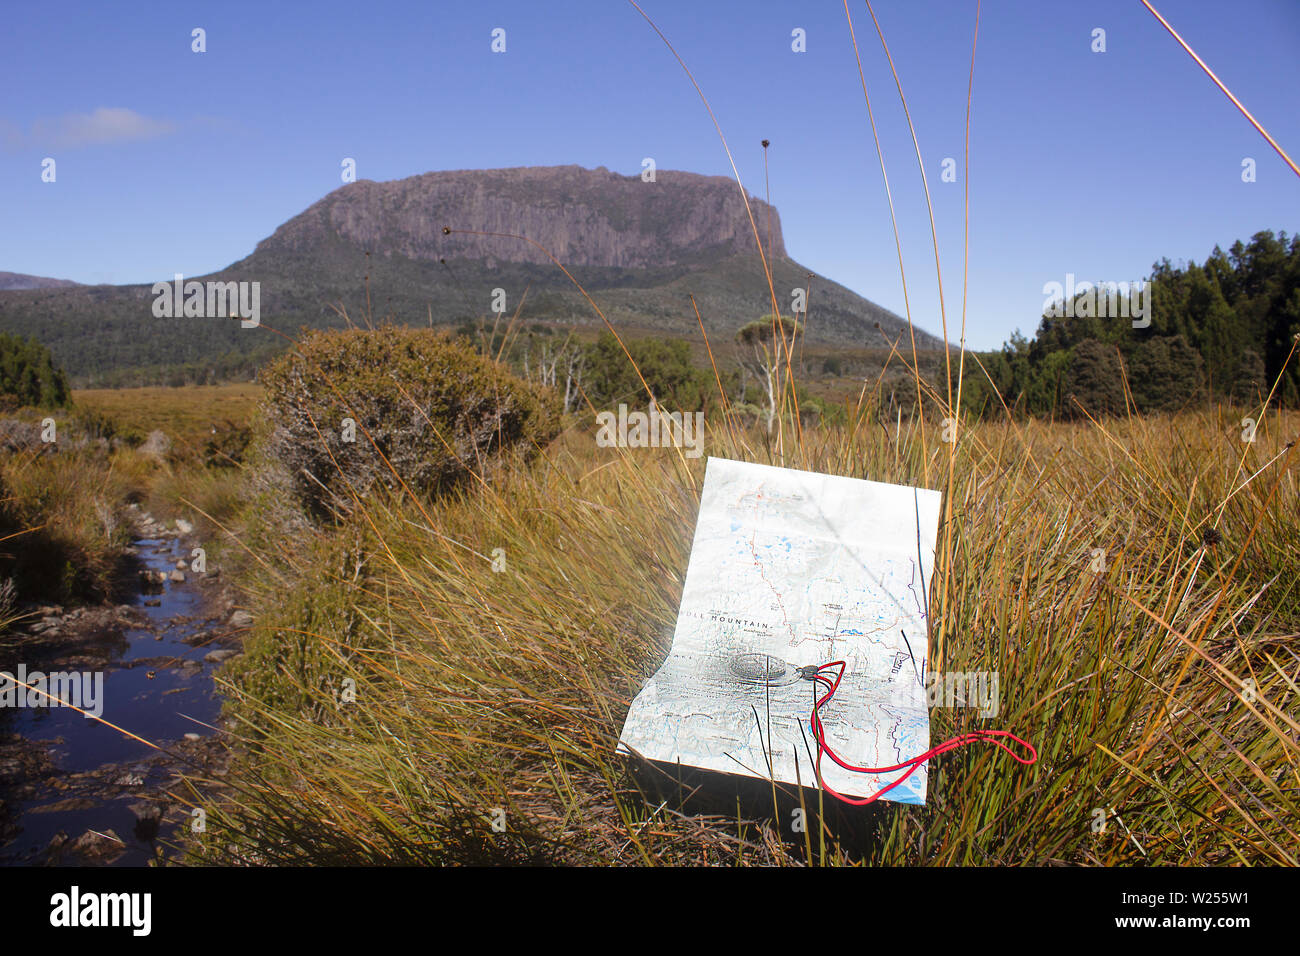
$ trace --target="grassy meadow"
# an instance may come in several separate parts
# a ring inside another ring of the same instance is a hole
[[[209,827],[190,849],[195,862],[249,864],[557,862],[611,864],[1296,864],[1300,810],[1298,675],[1300,671],[1300,513],[1294,456],[1300,413],[1227,408],[1064,422],[1014,418],[963,422],[954,435],[936,418],[891,414],[884,372],[845,399],[843,420],[806,424],[784,406],[771,433],[719,410],[708,422],[705,454],[945,490],[945,509],[930,597],[932,670],[998,672],[1002,699],[998,717],[982,721],[974,709],[933,709],[933,743],[981,726],[1013,731],[1037,747],[1039,761],[1025,768],[991,748],[966,747],[931,760],[928,805],[842,809],[813,789],[717,786],[717,780],[675,780],[614,750],[630,701],[669,649],[706,462],[672,449],[598,448],[591,413],[569,415],[557,440],[439,497],[399,488],[356,496],[350,513],[333,521],[301,521],[255,455],[224,459],[200,451],[215,427],[256,428],[265,414],[254,386],[79,393],[60,425],[74,440],[57,454],[9,454],[3,464],[7,508],[28,553],[55,555],[83,586],[68,592],[88,601],[107,591],[117,555],[130,538],[123,508],[138,502],[160,517],[187,516],[256,616],[242,656],[226,665],[221,685],[236,724],[230,798],[205,802]],[[157,430],[176,436],[168,453],[88,437]],[[795,807],[810,825],[791,829]]]
[[[175,445],[183,449],[198,449],[216,426],[226,421],[247,424],[251,423],[261,391],[255,383],[231,383],[211,386],[192,386],[184,388],[150,387],[115,389],[83,389],[74,391],[74,401],[77,406],[103,415],[129,429],[137,436],[157,430],[165,432]]]
[[[722,409],[708,419],[707,455],[945,490],[945,509],[931,591],[931,670],[998,672],[1002,703],[995,719],[964,708],[932,709],[932,743],[980,727],[1010,730],[1034,744],[1040,759],[1025,768],[993,748],[966,747],[932,759],[926,807],[885,804],[847,811],[810,788],[733,786],[687,777],[683,783],[614,751],[630,700],[667,654],[690,547],[705,462],[674,449],[598,448],[591,413],[569,415],[557,440],[438,497],[400,488],[355,496],[351,512],[333,521],[302,521],[254,453],[235,460],[201,453],[215,427],[256,428],[265,415],[256,386],[79,392],[60,426],[77,439],[57,454],[9,454],[2,469],[10,515],[28,516],[17,537],[39,542],[89,583],[83,599],[107,590],[116,555],[129,539],[124,509],[135,501],[159,516],[190,518],[256,618],[240,656],[222,674],[235,756],[228,798],[203,802],[208,828],[190,848],[195,862],[246,864],[448,863],[743,864],[1296,864],[1300,815],[1300,727],[1295,676],[1300,672],[1300,503],[1294,457],[1300,413],[1225,408],[1065,422],[1015,418],[962,422],[954,435],[936,418],[889,413],[892,379],[883,371],[844,400],[844,419],[807,424],[784,406],[771,433]],[[89,441],[90,434],[145,434],[158,428],[174,438],[169,452],[149,454],[138,441]],[[789,825],[796,807],[810,824],[800,831]]]
[[[1040,760],[1024,768],[992,748],[968,747],[933,759],[926,807],[879,804],[854,814],[820,805],[816,791],[737,793],[705,806],[614,749],[630,700],[666,655],[687,560],[705,462],[669,449],[598,449],[589,415],[576,417],[540,458],[436,501],[407,493],[370,495],[339,525],[279,533],[275,502],[249,494],[229,550],[258,619],[242,658],[228,666],[224,690],[238,722],[234,801],[209,809],[209,830],[194,852],[202,862],[252,864],[551,862],[630,864],[1295,864],[1300,807],[1296,648],[1300,639],[1300,523],[1292,445],[1300,415],[1276,412],[1261,420],[1253,443],[1242,441],[1241,410],[1071,423],[969,423],[947,444],[937,422],[885,420],[870,382],[846,424],[801,428],[788,417],[772,435],[711,420],[705,454],[948,490],[931,595],[933,668],[998,671],[1003,703],[996,719],[981,722],[972,709],[933,709],[932,742],[981,726],[1008,729],[1034,743]],[[790,809],[801,804],[812,824],[802,833],[790,829]]]

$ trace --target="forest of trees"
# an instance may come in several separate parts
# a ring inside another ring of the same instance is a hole
[[[1001,415],[1001,401],[1018,413],[1068,418],[1091,414],[1122,413],[1126,407],[1125,384],[1135,412],[1174,410],[1206,399],[1248,406],[1260,406],[1277,380],[1273,404],[1300,406],[1300,375],[1296,361],[1286,364],[1300,326],[1300,237],[1262,231],[1247,244],[1237,241],[1226,253],[1217,246],[1204,263],[1175,267],[1166,258],[1153,266],[1148,327],[1134,328],[1131,319],[1044,315],[1032,341],[1016,333],[1000,351],[978,354],[998,390],[996,395],[978,365],[968,361],[962,404],[972,411]]]
[[[273,343],[267,346],[245,352],[232,351],[206,358],[183,362],[174,362],[157,365],[134,365],[88,374],[76,383],[78,388],[125,388],[151,386],[177,387],[254,381],[260,368],[286,350],[283,344]]]
[[[26,406],[45,408],[58,408],[66,405],[70,397],[70,390],[64,373],[55,367],[50,350],[33,339],[0,332],[0,409],[11,409]]]

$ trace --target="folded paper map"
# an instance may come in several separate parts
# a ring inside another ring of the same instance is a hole
[[[618,747],[656,761],[815,787],[816,744],[809,726],[815,684],[796,673],[798,667],[843,659],[847,664],[841,688],[821,711],[828,746],[847,763],[876,767],[897,764],[930,748],[925,683],[929,587],[942,497],[937,491],[710,458],[672,646],[666,661],[634,699]],[[849,772],[824,756],[821,771],[826,784],[847,796],[869,796],[899,777],[899,772],[876,775]],[[921,804],[926,798],[924,766],[882,799]]]

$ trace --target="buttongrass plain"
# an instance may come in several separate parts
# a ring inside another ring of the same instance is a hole
[[[1217,410],[1083,423],[969,423],[961,432],[948,511],[953,547],[939,558],[929,596],[932,615],[946,591],[945,644],[948,671],[998,671],[1002,695],[998,717],[982,721],[974,708],[931,710],[934,742],[980,726],[1009,729],[1035,744],[1040,760],[1024,768],[992,748],[966,747],[932,760],[926,806],[876,804],[848,823],[809,787],[703,814],[647,785],[637,760],[614,753],[630,700],[669,650],[705,464],[668,449],[599,449],[586,415],[534,461],[433,503],[396,493],[361,500],[345,525],[240,542],[256,625],[222,681],[237,723],[233,797],[211,810],[195,858],[221,863],[1030,864],[1295,864],[1300,804],[1296,680],[1300,670],[1300,534],[1292,454],[1297,415],[1277,412],[1263,419],[1252,444],[1241,441],[1240,413]],[[868,392],[848,425],[808,428],[785,456],[765,430],[711,427],[706,448],[713,455],[905,484],[918,484],[952,452],[918,422],[886,423]],[[792,831],[789,808],[802,802],[808,827]]]

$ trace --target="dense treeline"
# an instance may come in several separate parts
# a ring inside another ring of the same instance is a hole
[[[1300,403],[1300,374],[1294,361],[1287,365],[1295,334],[1300,333],[1300,236],[1258,232],[1247,245],[1237,241],[1226,254],[1218,246],[1204,263],[1175,267],[1166,258],[1153,266],[1147,313],[1140,321],[1125,317],[1099,317],[1097,305],[1076,294],[1071,309],[1046,309],[1033,341],[1016,334],[1000,351],[978,354],[998,390],[996,395],[977,364],[968,362],[962,404],[972,411],[1001,414],[1001,402],[1020,413],[1063,417],[1124,412],[1127,398],[1138,412],[1173,410],[1207,399],[1248,406],[1262,403],[1277,380],[1273,403],[1294,407]]]
[[[0,407],[31,406],[45,408],[55,408],[67,405],[69,398],[69,387],[64,373],[55,367],[50,350],[32,338],[27,338],[0,332]]]
[[[1210,400],[1257,407],[1277,382],[1273,403],[1300,407],[1300,362],[1287,363],[1300,325],[1300,237],[1264,231],[1224,252],[1217,246],[1204,262],[1175,266],[1167,259],[1154,264],[1145,295],[1112,297],[1072,290],[1061,309],[1046,308],[1033,340],[1016,333],[1002,349],[967,358],[962,405],[975,414],[1001,415],[1003,403],[1020,415],[1072,416],[1174,410]],[[94,358],[82,356],[77,384],[86,387],[179,386],[252,379],[260,367],[284,349],[284,342],[235,339],[242,330],[233,324],[199,323],[182,335],[140,335],[137,322],[119,345],[132,351],[131,359],[87,336],[60,342],[60,351],[94,350]],[[529,331],[487,333],[480,323],[462,318],[454,334],[469,339],[481,353],[504,359],[527,379],[557,389],[565,411],[640,401],[645,388],[612,335],[583,343],[536,323]],[[717,383],[712,369],[693,364],[686,340],[663,337],[628,337],[625,343],[660,401],[675,408],[698,409],[716,401]],[[27,339],[5,333],[1,392],[10,404],[59,405],[67,400],[67,384],[44,348]],[[731,402],[763,407],[761,371],[727,359],[717,371]],[[819,358],[822,373],[872,377],[874,369],[850,368],[844,359]],[[1119,305],[1136,315],[1142,299],[1142,321],[1114,313]]]
[[[123,388],[157,386],[178,387],[196,385],[210,385],[234,382],[253,381],[262,367],[285,350],[285,346],[273,344],[247,352],[230,352],[205,359],[186,362],[143,366],[130,366],[81,376],[76,383],[79,388]]]

